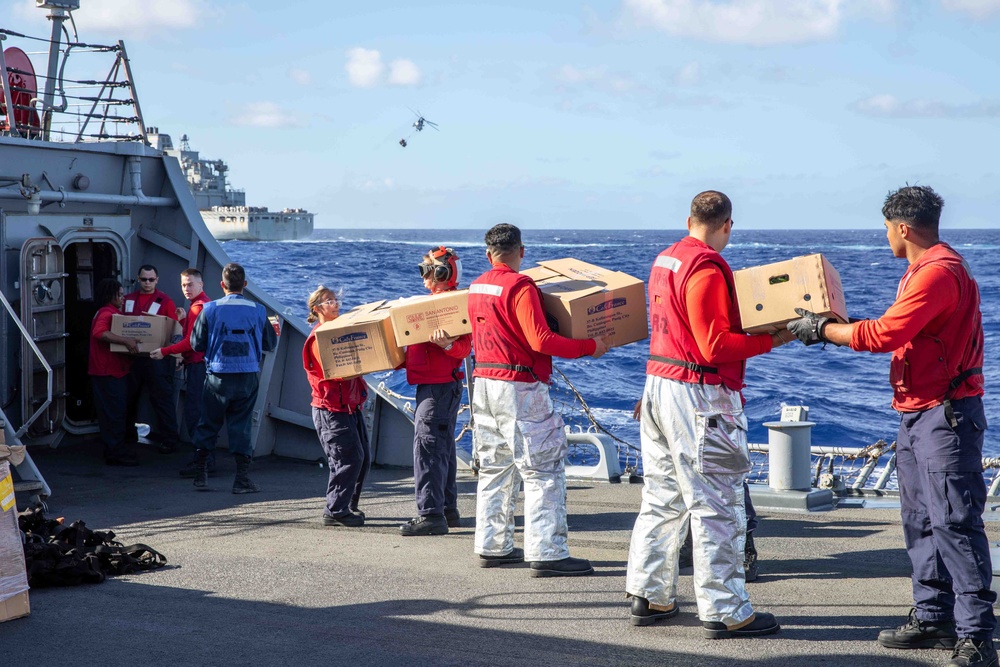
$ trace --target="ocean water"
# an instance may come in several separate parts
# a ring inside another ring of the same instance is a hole
[[[286,316],[305,319],[307,295],[319,284],[344,291],[344,307],[425,292],[415,264],[430,247],[443,244],[457,249],[464,263],[465,285],[488,268],[482,238],[485,230],[327,230],[318,230],[307,242],[227,242],[222,245],[234,260],[246,265],[249,280],[263,287],[287,306]],[[900,417],[890,407],[892,393],[888,383],[889,354],[860,353],[830,345],[807,347],[794,343],[748,360],[746,398],[751,442],[767,442],[767,431],[761,423],[777,419],[782,405],[809,405],[814,444],[851,447],[865,446],[881,439],[894,442]],[[893,301],[898,283],[908,264],[893,257],[882,231],[745,231],[737,228],[723,255],[735,270],[821,251],[840,272],[850,316],[878,318]],[[630,443],[639,446],[638,426],[631,418],[632,408],[643,389],[648,340],[614,349],[600,359],[556,360],[603,426]],[[646,279],[656,255],[684,235],[681,231],[524,231],[525,259],[522,269],[538,261],[572,257]],[[979,283],[986,340],[986,416],[1000,426],[1000,230],[944,230],[941,237],[966,257]],[[404,394],[413,396],[401,372],[385,372],[368,377]],[[987,431],[984,453],[1000,457],[1000,430]]]

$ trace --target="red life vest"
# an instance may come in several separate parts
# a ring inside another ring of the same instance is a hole
[[[526,284],[532,289],[538,290],[531,278],[516,272],[504,264],[497,264],[470,284],[468,303],[476,361],[475,377],[525,382],[548,382],[552,369],[551,356],[532,351],[516,317],[513,295]]]
[[[984,335],[978,286],[965,260],[947,244],[942,242],[928,249],[919,260],[910,266],[900,283],[897,299],[914,273],[927,265],[933,265],[945,268],[957,279],[959,286],[959,298],[954,310],[949,315],[927,325],[913,339],[894,351],[890,367],[890,382],[894,389],[893,408],[902,412],[911,412],[928,409],[942,403],[947,399],[958,399],[983,394]]]
[[[443,384],[461,380],[465,377],[463,372],[459,370],[463,363],[463,359],[458,359],[449,355],[437,344],[429,342],[406,346],[405,365],[407,381],[410,385],[427,384]]]
[[[314,354],[315,331],[317,324],[310,333],[303,348],[303,364],[311,387],[312,397],[311,406],[339,413],[352,413],[367,399],[367,385],[362,376],[345,380],[325,379],[320,361]]]
[[[735,285],[732,271],[720,254],[705,243],[688,236],[662,252],[655,261],[649,279],[649,308],[652,331],[650,345],[650,358],[647,364],[647,374],[696,384],[723,385],[735,391],[741,391],[744,385],[745,361],[713,363],[703,357],[691,328],[687,298],[687,285],[690,278],[696,271],[712,264],[717,265],[723,275],[730,293],[729,321],[731,332],[742,333],[738,304],[735,298]]]

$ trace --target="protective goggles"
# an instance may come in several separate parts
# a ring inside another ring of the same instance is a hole
[[[450,266],[442,264],[431,264],[421,263],[417,265],[422,280],[430,277],[436,282],[446,282],[450,276],[451,270]]]

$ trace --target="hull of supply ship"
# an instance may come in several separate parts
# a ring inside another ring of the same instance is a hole
[[[267,207],[247,206],[245,190],[230,187],[227,180],[228,164],[222,160],[213,160],[202,158],[198,151],[191,150],[187,134],[182,135],[179,149],[175,148],[170,136],[159,132],[157,127],[150,127],[147,136],[151,146],[167,155],[177,158],[205,224],[210,232],[217,240],[268,241],[306,240],[314,231],[314,214],[299,208],[287,208],[281,211],[270,211]]]

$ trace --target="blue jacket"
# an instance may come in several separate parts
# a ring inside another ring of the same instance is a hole
[[[255,373],[259,371],[263,351],[275,350],[277,339],[276,333],[267,318],[266,309],[261,305],[247,299],[241,294],[230,294],[220,299],[206,303],[192,330],[190,340],[193,350],[205,353],[206,370],[213,374],[236,373]]]

